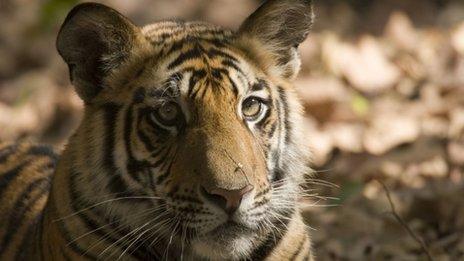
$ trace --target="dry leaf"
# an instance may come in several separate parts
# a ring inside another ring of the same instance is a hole
[[[374,119],[369,127],[366,131],[364,137],[364,146],[367,151],[375,155],[380,155],[390,150],[399,145],[412,142],[416,140],[420,133],[420,129],[418,120],[411,116],[394,114],[385,114],[383,115],[379,115]]]

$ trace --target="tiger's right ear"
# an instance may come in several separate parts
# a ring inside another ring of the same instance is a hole
[[[297,52],[297,48],[307,37],[313,22],[313,13],[312,0],[267,0],[252,14],[243,22],[238,32],[239,35],[238,42],[241,47],[253,56],[255,61],[263,61],[264,67],[281,77],[289,79],[294,79],[298,73],[301,63]],[[271,59],[267,59],[268,55],[261,54],[270,54]]]
[[[69,67],[71,81],[75,87],[78,94],[86,103],[90,103],[93,98],[105,87],[105,78],[129,58],[136,44],[144,40],[139,28],[125,17],[113,9],[101,4],[91,3],[83,3],[73,8],[67,16],[59,32],[56,43],[57,50]]]

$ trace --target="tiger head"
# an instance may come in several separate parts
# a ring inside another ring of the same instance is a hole
[[[57,49],[69,67],[72,82],[85,104],[85,112],[81,125],[71,140],[67,150],[77,177],[75,188],[85,200],[97,203],[103,199],[122,197],[129,199],[114,202],[104,210],[109,217],[120,220],[123,225],[134,228],[149,221],[152,229],[145,234],[160,243],[184,244],[193,254],[209,258],[227,258],[236,259],[246,257],[265,235],[272,233],[298,211],[297,202],[303,176],[308,170],[307,164],[308,158],[301,131],[302,111],[291,84],[301,66],[296,47],[306,38],[312,22],[311,0],[271,0],[266,2],[242,23],[237,32],[200,22],[163,21],[140,28],[118,12],[103,5],[88,3],[77,6],[68,15],[58,35]]]

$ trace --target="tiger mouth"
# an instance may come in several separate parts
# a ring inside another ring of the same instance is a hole
[[[249,227],[243,224],[238,223],[232,220],[229,220],[224,223],[218,226],[211,231],[207,233],[207,236],[214,237],[231,238],[239,236],[247,235],[253,233],[253,230]]]

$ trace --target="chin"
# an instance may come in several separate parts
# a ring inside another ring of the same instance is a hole
[[[222,260],[226,259],[231,260],[238,260],[247,256],[252,252],[256,234],[256,232],[251,229],[239,224],[228,222],[214,229],[214,230],[198,238],[192,242],[193,251],[199,256],[208,260]]]

